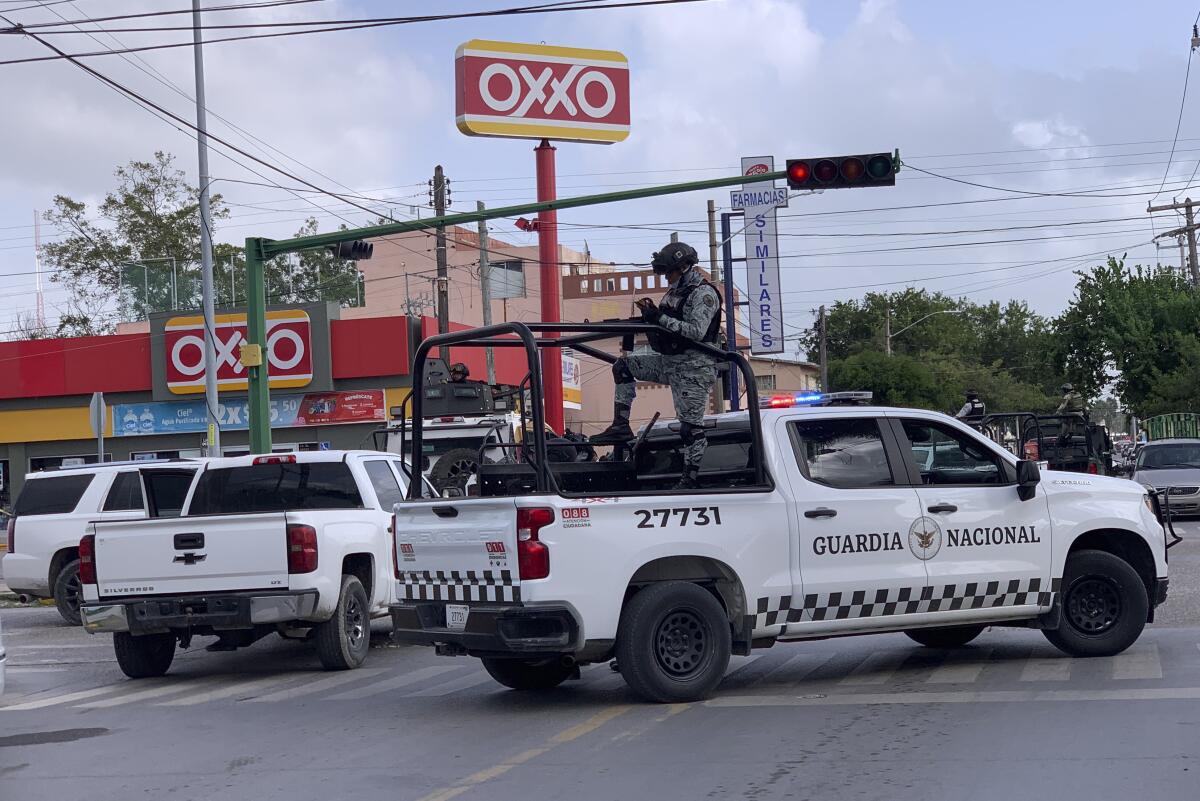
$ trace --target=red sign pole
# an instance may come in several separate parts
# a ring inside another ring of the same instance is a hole
[[[560,302],[561,290],[561,269],[557,235],[557,212],[552,210],[538,213],[541,308],[541,319],[545,322],[559,322],[561,318]],[[548,426],[560,435],[564,432],[561,349],[557,348],[544,348],[541,353],[545,419]],[[546,138],[535,148],[536,168],[537,200],[541,202],[556,200],[555,149]],[[558,332],[544,334],[548,337],[558,337]]]

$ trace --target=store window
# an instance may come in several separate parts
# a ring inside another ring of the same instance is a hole
[[[755,380],[758,391],[773,391],[777,389],[777,380],[774,374],[755,375]]]

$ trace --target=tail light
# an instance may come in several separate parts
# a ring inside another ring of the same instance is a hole
[[[82,584],[97,584],[96,574],[95,551],[94,535],[88,534],[81,538],[78,549],[79,561],[79,579]]]
[[[315,528],[309,525],[297,524],[290,524],[287,528],[287,548],[288,574],[300,574],[313,572],[317,569],[318,559],[317,538]]]
[[[397,531],[396,524],[396,516],[394,513],[391,518],[391,525],[389,530],[394,569],[394,574],[397,579],[401,578],[401,573],[399,565],[396,538]]]
[[[7,553],[15,553],[16,520],[16,516],[8,518],[7,529]]]
[[[270,455],[260,456],[254,459],[252,465],[273,464],[292,464],[297,462],[295,454],[285,454],[281,455]]]
[[[1098,467],[1095,463],[1088,463],[1087,474],[1095,475],[1099,474]]]
[[[547,545],[539,541],[539,533],[542,528],[554,522],[554,511],[550,508],[525,508],[517,510],[518,558],[519,575],[522,580],[546,578],[549,574],[549,550]]]

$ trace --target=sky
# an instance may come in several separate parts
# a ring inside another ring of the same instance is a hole
[[[1179,263],[1173,239],[1160,251],[1152,237],[1181,224],[1175,214],[1147,215],[1146,205],[1200,192],[1200,85],[1181,106],[1196,4],[1011,0],[1001,5],[928,0],[708,0],[656,7],[456,20],[210,45],[205,48],[208,120],[212,133],[322,188],[376,198],[371,206],[405,219],[426,202],[426,182],[439,162],[452,183],[453,211],[534,200],[532,141],[466,137],[454,127],[454,50],[467,39],[481,38],[621,50],[630,60],[633,121],[629,139],[614,145],[561,143],[556,153],[560,196],[737,174],[740,156],[771,154],[779,165],[788,158],[899,150],[905,165],[892,188],[841,190],[794,198],[778,220],[789,354],[816,307],[879,290],[921,287],[976,301],[1020,299],[1045,315],[1059,314],[1071,299],[1076,271],[1127,251],[1130,263]],[[196,141],[64,60],[0,65],[5,110],[0,127],[0,338],[36,304],[32,218],[59,194],[96,204],[112,186],[115,166],[166,150],[196,183]],[[604,261],[645,263],[674,231],[706,255],[705,200],[728,206],[728,192],[717,190],[559,212],[560,241]],[[369,214],[323,195],[234,182],[295,184],[294,180],[234,154],[232,161],[214,142],[211,171],[232,212],[216,238],[238,243],[248,235],[287,237],[311,214],[326,228],[368,223]],[[187,119],[194,119],[192,51],[186,47],[85,59],[88,65]],[[431,3],[414,0],[318,0],[288,6],[207,13],[208,23],[328,20],[430,13]],[[187,0],[0,0],[0,14],[22,24],[187,7]],[[53,36],[68,53],[191,40],[191,31]],[[0,36],[0,61],[48,54],[43,46],[20,35]],[[439,14],[510,7],[513,0],[441,0]],[[189,24],[190,16],[93,24],[83,28]],[[493,220],[491,230],[511,243],[534,244],[506,220]],[[47,316],[53,324],[62,304],[62,289],[48,282]],[[204,6],[245,5],[253,0],[204,0]],[[62,236],[43,224],[44,242]]]

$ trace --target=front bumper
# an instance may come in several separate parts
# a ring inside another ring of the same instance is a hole
[[[1155,582],[1154,595],[1152,599],[1152,606],[1156,607],[1165,602],[1168,594],[1169,578],[1168,577],[1157,578]]]
[[[230,593],[210,595],[180,596],[99,603],[89,602],[80,606],[84,628],[90,632],[130,632],[136,634],[159,633],[182,629],[208,628],[215,631],[224,630],[251,629],[256,625],[308,620],[313,617],[318,601],[318,591],[311,591],[270,594],[254,593]]]
[[[556,654],[573,653],[581,648],[580,627],[573,611],[565,605],[469,604],[470,610],[464,630],[452,630],[446,627],[446,602],[430,601],[408,601],[390,605],[394,638],[399,642],[450,646],[451,651],[476,655],[501,654]]]

